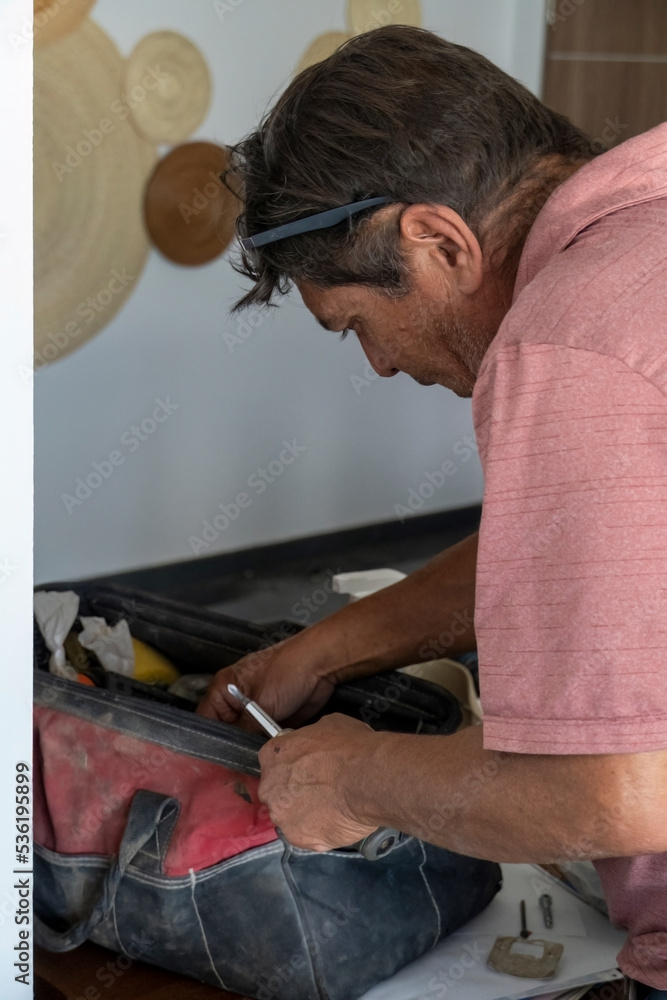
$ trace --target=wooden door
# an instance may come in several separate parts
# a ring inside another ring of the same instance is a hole
[[[547,0],[547,33],[543,99],[547,105],[567,116],[602,145],[608,147],[642,132],[667,119],[667,0]]]

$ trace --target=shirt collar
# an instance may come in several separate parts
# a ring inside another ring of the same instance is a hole
[[[624,208],[667,195],[667,122],[622,143],[586,164],[555,189],[538,215],[529,233],[520,259],[513,295],[513,302],[555,254],[564,250],[581,231],[601,217]]]

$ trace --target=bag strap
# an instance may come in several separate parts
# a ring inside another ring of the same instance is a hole
[[[140,789],[135,793],[129,811],[127,823],[118,853],[105,876],[100,892],[88,915],[65,931],[57,931],[51,928],[35,914],[34,918],[36,943],[50,951],[61,952],[72,950],[85,941],[97,926],[105,920],[111,913],[119,885],[129,866],[135,860],[139,862],[138,867],[145,871],[161,872],[167,847],[180,810],[180,803],[176,799],[151,791]]]
[[[143,844],[129,860],[125,866],[132,863],[134,867],[151,874],[164,874],[164,863],[172,834],[174,830],[180,811],[180,804],[178,800],[145,790],[141,790],[135,794],[135,801],[138,794],[145,797],[146,806],[150,807],[149,799],[154,800],[157,819],[153,832]],[[120,850],[123,851],[124,837]]]

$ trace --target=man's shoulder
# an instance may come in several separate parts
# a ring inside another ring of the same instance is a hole
[[[588,351],[618,359],[631,370],[648,378],[667,392],[667,196],[625,208],[602,217],[578,233],[567,247],[554,255],[517,297],[505,318],[485,358],[482,371],[492,364],[510,364],[523,345],[553,345]]]

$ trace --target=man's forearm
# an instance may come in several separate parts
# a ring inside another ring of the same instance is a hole
[[[394,826],[421,839],[460,853],[507,862],[546,862],[662,852],[667,849],[667,804],[664,792],[667,769],[667,754],[559,756],[514,754],[483,750],[481,725],[447,737],[409,736],[389,733],[373,734],[367,745],[376,747],[371,757],[351,769],[347,792],[352,813],[363,823]]]
[[[355,677],[444,656],[455,656],[462,652],[476,648],[473,624],[477,538],[476,533],[442,553],[402,581],[350,605],[303,633],[303,642],[312,645],[320,664],[320,672],[339,683]]]

